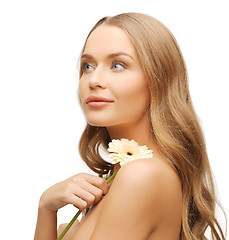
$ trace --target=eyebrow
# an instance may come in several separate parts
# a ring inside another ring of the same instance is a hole
[[[118,52],[116,53],[112,53],[107,56],[108,59],[113,58],[119,56],[123,56],[121,55],[127,56],[131,58],[135,61],[133,57],[130,55],[124,52]],[[94,58],[92,55],[88,54],[84,54],[81,56],[81,60],[83,58],[91,59],[95,59]]]

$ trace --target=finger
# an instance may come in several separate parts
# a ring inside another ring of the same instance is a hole
[[[69,203],[72,204],[77,208],[82,211],[86,208],[87,208],[87,202],[73,194],[70,196],[69,197]]]
[[[58,238],[59,236],[64,230],[68,224],[69,223],[63,223],[65,224],[60,224],[58,228],[57,232]]]
[[[79,226],[80,223],[79,223],[78,219],[76,219],[67,233],[64,237],[63,239],[72,239],[74,235],[74,234]],[[68,223],[63,223],[65,224],[61,224],[58,229],[57,232],[57,236],[59,237],[62,232],[63,232],[66,227],[67,227]]]
[[[102,189],[95,186],[87,182],[83,182],[81,185],[82,188],[90,193],[95,196],[95,201],[93,202],[97,204],[101,199],[104,193]]]
[[[91,184],[101,189],[102,189],[103,193],[106,194],[107,194],[108,190],[109,190],[108,185],[106,182],[107,181],[103,178],[95,176],[88,174],[86,175],[85,176],[85,180]]]
[[[96,199],[96,196],[88,191],[89,190],[86,190],[81,187],[78,187],[78,186],[74,189],[73,193],[74,195],[87,203],[87,206],[86,207],[88,208],[94,204]]]

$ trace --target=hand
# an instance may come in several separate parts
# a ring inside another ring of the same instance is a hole
[[[64,234],[63,240],[72,239],[78,228],[80,224],[80,222],[76,219],[72,226],[71,227],[65,235]],[[57,236],[59,237],[61,233],[62,233],[68,224],[69,223],[64,223],[66,224],[61,224],[58,229],[57,232]]]
[[[54,185],[45,191],[42,195],[40,201],[40,206],[52,211],[56,211],[64,206],[68,204],[72,204],[76,207],[82,211],[83,209],[88,208],[94,204],[98,203],[102,199],[103,194],[107,194],[108,190],[108,185],[105,179],[85,173],[80,173]]]

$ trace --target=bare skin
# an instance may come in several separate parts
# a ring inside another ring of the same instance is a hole
[[[40,199],[36,231],[34,240],[38,239],[49,240],[57,238],[57,229],[56,222],[57,214],[57,210],[68,204],[73,204],[77,208],[81,210],[89,207],[93,204],[99,202],[103,194],[106,194],[108,191],[108,186],[105,180],[96,176],[89,174],[85,173],[81,173],[72,177],[61,182],[56,184],[48,189],[44,192]]]
[[[61,225],[57,234],[56,216],[58,209],[70,203],[82,210],[96,204],[82,223],[76,222],[64,239],[83,240],[120,240],[124,239],[139,240],[178,240],[181,226],[182,198],[181,185],[177,174],[160,152],[151,134],[148,104],[149,100],[148,86],[135,49],[127,34],[119,28],[105,25],[97,28],[89,37],[82,58],[82,66],[83,74],[80,80],[79,88],[82,105],[88,123],[94,126],[101,126],[106,127],[112,140],[124,138],[133,139],[141,145],[146,145],[155,152],[153,159],[144,159],[136,160],[123,166],[119,171],[114,180],[108,186],[104,179],[88,174],[79,174],[55,185],[45,191],[40,200],[35,240],[54,240],[65,226]],[[106,98],[109,102],[105,103],[92,102],[88,104],[88,99],[97,96]],[[119,164],[115,164],[115,171],[120,168]]]
[[[169,239],[174,240],[178,240],[180,231],[181,221],[182,197],[180,183],[176,174],[167,162],[155,157],[152,159],[144,159],[136,160],[122,167],[114,180],[108,193],[97,206],[96,205],[77,230],[72,240],[113,239],[128,239],[161,240]]]

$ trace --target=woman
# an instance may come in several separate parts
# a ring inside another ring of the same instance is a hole
[[[80,142],[80,152],[83,159],[94,172],[98,173],[99,177],[83,173],[77,175],[55,185],[44,192],[40,200],[35,239],[50,240],[57,238],[56,214],[59,209],[67,204],[72,204],[81,210],[91,208],[81,222],[76,222],[63,239],[84,240],[140,239],[151,240],[206,239],[204,235],[206,228],[210,228],[213,239],[226,239],[215,217],[215,209],[216,201],[212,177],[203,136],[192,105],[188,87],[186,67],[180,50],[174,37],[164,25],[148,15],[133,13],[128,13],[102,19],[96,24],[87,37],[81,56],[81,65],[79,87],[80,100],[87,120],[87,125]],[[113,165],[104,161],[100,155],[99,147],[107,148],[111,139],[133,139],[141,145],[147,145],[154,153],[153,158],[136,160],[123,166],[117,164]],[[107,184],[103,175],[109,176],[120,168],[114,180]],[[63,231],[64,225],[61,225],[58,232]]]

